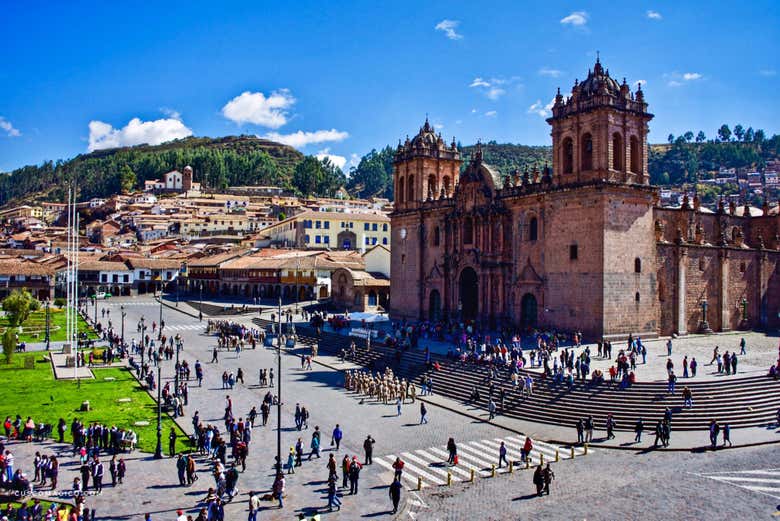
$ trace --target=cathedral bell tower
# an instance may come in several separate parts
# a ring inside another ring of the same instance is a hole
[[[633,94],[624,79],[621,85],[606,72],[597,58],[594,68],[582,83],[575,82],[569,97],[564,98],[559,89],[554,101],[552,116],[546,120],[552,127],[553,155],[553,168],[555,181],[560,184],[575,184],[602,180],[630,184],[649,185],[647,134],[649,121],[654,117],[648,111],[640,84]]]
[[[454,139],[450,145],[446,145],[440,134],[436,135],[427,118],[414,139],[407,138],[404,143],[399,142],[396,152],[394,164],[394,198],[396,211],[415,209],[424,201],[451,197],[457,183],[461,161]]]

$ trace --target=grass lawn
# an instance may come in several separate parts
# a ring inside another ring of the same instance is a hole
[[[86,423],[97,421],[109,426],[131,428],[138,434],[140,450],[153,453],[156,446],[156,402],[139,385],[129,370],[122,368],[93,369],[95,380],[82,380],[80,389],[74,380],[54,380],[50,362],[43,360],[43,353],[15,354],[10,366],[0,362],[0,381],[5,382],[0,388],[0,422],[7,416],[14,418],[17,413],[25,420],[30,415],[36,423],[45,422],[55,427],[60,417],[66,418],[68,429],[66,440],[71,442],[70,424],[75,416]],[[176,424],[163,412],[163,428],[162,435],[163,449],[167,454],[169,429]],[[176,451],[188,448],[187,436],[176,426],[179,437]],[[35,357],[35,369],[24,369],[25,357]],[[90,412],[79,412],[81,402],[89,400],[91,408]],[[149,421],[149,426],[134,426],[135,421]],[[130,402],[119,402],[119,398],[131,398]],[[104,380],[108,377],[115,380]]]
[[[27,321],[25,321],[22,327],[23,331],[19,338],[20,342],[32,343],[45,341],[46,321],[46,313],[44,308],[31,313]],[[65,330],[66,324],[66,312],[62,309],[50,307],[50,342],[57,342],[66,340]],[[89,338],[93,339],[97,339],[98,335],[89,327],[83,319],[78,316],[79,332],[88,331]],[[4,316],[0,318],[0,335],[9,325],[8,319]]]

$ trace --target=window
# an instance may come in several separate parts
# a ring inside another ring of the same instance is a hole
[[[325,244],[329,244],[329,239],[330,237],[326,235],[325,237],[324,235],[324,242]]]
[[[639,258],[635,258],[634,265],[634,269],[635,273],[641,273],[642,270],[641,265],[641,259]]]
[[[635,294],[635,300],[638,304],[640,301],[640,294],[641,293],[637,292]]]
[[[619,171],[623,169],[623,161],[622,138],[619,133],[613,134],[612,145],[613,150],[612,151],[613,155],[612,168]]]
[[[530,241],[536,241],[538,238],[538,221],[536,217],[532,217],[529,222],[528,239]]]
[[[401,177],[398,182],[398,193],[397,191],[396,198],[398,203],[402,203],[404,201],[405,187],[404,183],[404,179],[405,178]]]
[[[433,241],[433,245],[435,246],[439,246],[440,244],[440,229],[438,226],[434,228]]]
[[[403,254],[401,256],[401,260],[402,264],[405,264],[406,256],[407,255]]]
[[[464,222],[463,231],[463,244],[472,244],[473,240],[473,223],[471,218],[467,217]]]
[[[372,231],[378,231],[378,225],[377,223],[373,223],[372,227]]]
[[[631,136],[629,143],[630,145],[630,169],[632,172],[641,173],[639,141],[636,136]]]
[[[370,243],[370,239],[367,235],[365,238],[365,245],[369,245]]]
[[[101,282],[107,282],[107,274],[101,274]]]
[[[582,138],[582,142],[581,147],[582,147],[581,158],[581,170],[585,171],[592,170],[593,166],[592,158],[593,152],[593,144],[592,137],[590,133],[586,133]]]
[[[315,227],[316,229],[320,229],[321,227],[321,220],[320,222],[319,220],[315,222]]]
[[[305,235],[305,243],[310,243],[310,237],[309,235]]]
[[[320,244],[321,242],[321,236],[317,235],[316,237],[315,235],[315,242],[316,244]]]
[[[388,230],[388,224],[386,223],[384,223],[382,229],[383,232],[387,232]]]
[[[349,228],[354,228],[354,222],[350,222],[349,224]]]
[[[376,237],[372,237],[371,243],[372,245],[376,245],[377,243],[377,239]]]
[[[570,260],[577,260],[578,258],[578,245],[574,244],[571,244],[569,250]]]
[[[740,268],[739,268],[741,273],[745,273],[746,269],[746,265],[745,262],[741,262],[740,264]]]
[[[364,223],[364,231],[368,231],[370,230],[370,226],[369,223]]]
[[[324,221],[324,229],[329,229],[330,227],[330,222],[328,221]]]
[[[414,176],[410,175],[408,179],[407,188],[407,196],[406,198],[407,202],[413,202],[414,200]]]
[[[128,275],[124,275],[123,278],[123,282],[125,283],[129,282],[129,277]]]
[[[563,142],[563,156],[562,160],[563,166],[563,173],[568,174],[573,172],[573,142],[571,138],[566,138]]]
[[[389,244],[388,243],[388,241],[387,237],[384,237],[382,240],[382,244],[385,245]],[[780,264],[777,265],[780,266]]]

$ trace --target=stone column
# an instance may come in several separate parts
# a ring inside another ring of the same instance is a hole
[[[767,279],[764,274],[765,268],[765,264],[767,260],[767,256],[765,252],[760,249],[757,251],[758,263],[758,282],[756,290],[756,294],[754,298],[758,299],[759,323],[760,328],[765,329],[767,325],[768,321],[767,302],[768,292],[766,287],[767,283]]]
[[[678,247],[677,266],[677,331],[678,335],[683,335],[687,334],[686,305],[686,296],[687,292],[686,283],[687,251],[682,247]]]
[[[726,331],[730,330],[729,296],[728,293],[728,250],[724,248],[719,251],[719,293],[720,297],[719,301],[720,311],[720,331]]]

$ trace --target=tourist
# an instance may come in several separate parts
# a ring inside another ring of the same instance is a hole
[[[723,428],[723,446],[725,447],[728,442],[729,447],[731,447],[732,443],[730,439],[730,424],[728,423],[724,423]]]
[[[690,389],[686,386],[683,389],[682,394],[684,405],[684,407],[688,408],[692,408],[693,404],[692,397],[692,393]]]
[[[395,478],[389,487],[389,494],[393,507],[392,513],[394,514],[397,513],[399,502],[400,502],[402,486],[398,478]]]
[[[594,426],[594,422],[592,416],[588,416],[585,422],[585,432],[586,434],[585,439],[585,443],[591,443],[592,441]]]
[[[424,402],[420,401],[420,424],[426,424],[428,423],[427,416],[427,409]]]
[[[502,465],[502,462],[508,464],[506,465],[510,465],[507,459],[507,450],[504,441],[501,441],[499,449],[499,453],[498,468],[500,469]]]
[[[537,466],[537,467],[533,475],[533,482],[536,488],[536,495],[541,498],[544,487],[544,471],[541,464]]]
[[[675,394],[676,375],[675,375],[673,371],[669,371],[668,382],[668,389],[667,389],[670,394]]]
[[[357,456],[353,456],[349,469],[350,495],[355,495],[358,493],[359,475],[362,467],[357,460]]]
[[[640,417],[637,421],[634,428],[635,436],[635,441],[636,443],[640,443],[643,430],[644,429],[643,422],[642,418]]]
[[[255,492],[250,492],[248,503],[249,514],[248,517],[248,521],[257,521],[257,514],[260,508],[260,500]]]
[[[672,338],[668,339],[666,344],[667,350],[667,356],[671,357],[672,353]]]
[[[609,440],[615,438],[614,431],[616,424],[615,420],[613,418],[612,413],[608,413],[606,421],[606,425],[605,425],[607,433],[607,439]]]
[[[343,433],[338,423],[336,425],[332,433],[331,447],[335,444],[335,449],[337,452],[340,448],[340,443],[343,437]]]
[[[449,454],[448,461],[449,464],[455,464],[455,459],[457,455],[457,447],[454,441],[454,438],[450,437],[448,440],[446,448],[447,448]]]
[[[745,355],[746,353],[746,342],[744,338],[745,337],[742,337],[739,344],[740,346],[740,355]]]
[[[365,465],[372,465],[372,458],[373,448],[375,441],[369,434],[363,444],[365,455]]]
[[[548,462],[543,473],[544,489],[544,493],[549,496],[550,492],[550,487],[551,483],[555,478],[555,476]]]
[[[337,510],[340,510],[341,504],[341,500],[337,497],[336,477],[332,476],[328,479],[327,486],[327,491],[328,503],[327,505],[328,511],[333,511],[333,507],[336,506]]]
[[[695,357],[693,357],[690,363],[691,378],[692,377],[696,377],[696,375],[698,364]]]
[[[400,482],[404,466],[404,462],[399,458],[401,457],[396,457],[396,461],[391,465],[394,470],[394,479]]]

